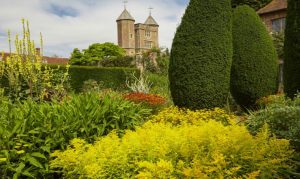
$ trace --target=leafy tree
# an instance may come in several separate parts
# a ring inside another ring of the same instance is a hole
[[[82,63],[83,54],[81,52],[78,48],[75,48],[71,54],[70,61],[70,63],[74,65],[78,65]]]
[[[118,46],[112,43],[107,42],[102,44],[100,43],[95,43],[89,46],[88,49],[84,49],[82,54],[78,49],[74,49],[73,53],[71,55],[71,60],[72,64],[82,65],[85,64],[92,64],[97,63],[102,60],[104,59],[108,59],[118,57],[123,57],[125,54],[125,50]]]
[[[226,102],[229,93],[230,73],[232,54],[232,20],[232,10],[230,0],[191,0],[182,19],[181,25],[178,28],[173,41],[170,59],[169,73],[170,87],[172,97],[175,105],[193,109],[206,108],[210,108],[218,106],[223,106]]]
[[[275,93],[277,89],[277,77],[278,73],[277,56],[272,40],[265,26],[253,8],[246,5],[235,8],[233,15],[233,47],[234,51],[231,75],[231,92],[236,102],[244,108],[250,108],[254,107],[257,100],[262,97],[270,95]]]
[[[256,10],[258,10],[266,5],[272,1],[273,0],[232,0],[232,6],[235,7],[239,6],[240,5],[248,5]]]
[[[300,91],[300,1],[298,0],[288,0],[287,21],[285,33],[284,59],[284,90],[287,96],[293,98],[295,94],[299,91]]]

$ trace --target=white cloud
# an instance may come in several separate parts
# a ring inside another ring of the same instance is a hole
[[[55,54],[61,56],[68,57],[74,48],[87,48],[89,44],[97,42],[110,42],[117,43],[117,37],[116,20],[123,10],[122,0],[0,0],[0,50],[8,51],[6,32],[9,28],[13,34],[20,33],[21,27],[21,18],[29,19],[32,38],[39,42],[39,33],[42,32],[43,36],[45,54],[50,56]],[[127,6],[128,10],[138,23],[143,23],[149,14],[148,6],[154,7],[152,14],[155,19],[160,25],[159,33],[160,41],[160,45],[170,47],[177,26],[180,22],[180,20],[186,6],[184,4],[174,0],[130,0]]]

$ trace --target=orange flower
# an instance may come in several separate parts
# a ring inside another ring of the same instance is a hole
[[[134,93],[129,93],[124,95],[124,98],[127,100],[132,101],[138,103],[146,103],[150,105],[161,105],[165,103],[166,101],[166,99],[158,95],[154,94],[148,94],[136,92],[132,92]]]

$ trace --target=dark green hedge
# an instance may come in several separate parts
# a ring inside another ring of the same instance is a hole
[[[278,72],[277,57],[276,51],[273,44],[272,39],[263,23],[255,11],[255,10],[246,5],[235,8],[233,16],[233,43],[234,51],[231,78],[231,93],[238,104],[245,108],[250,108],[254,106],[257,99],[276,93],[277,88],[277,76]]]
[[[92,79],[98,82],[103,82],[104,86],[105,87],[109,88],[118,89],[126,88],[125,81],[126,83],[126,78],[130,76],[132,73],[139,74],[139,70],[130,68],[120,68],[116,67],[112,68],[101,68],[97,67],[79,66],[71,66],[69,70],[69,74],[71,78],[70,82],[71,84],[72,89],[76,91],[76,92],[81,91],[84,81],[86,81],[90,79]]]
[[[232,57],[232,9],[230,0],[191,0],[182,19],[181,25],[178,28],[173,41],[170,59],[169,73],[170,87],[172,97],[175,105],[181,107],[185,107],[193,109],[206,108],[210,108],[218,106],[223,106],[226,102],[229,91],[230,76],[230,72]]]
[[[296,93],[300,91],[300,1],[298,0],[289,0],[288,3],[288,10],[287,15],[285,35],[284,58],[284,90],[287,96],[291,98],[293,98]]]

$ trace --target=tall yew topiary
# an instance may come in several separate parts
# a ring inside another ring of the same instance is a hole
[[[270,95],[275,93],[277,89],[277,75],[278,73],[277,56],[271,37],[267,31],[265,26],[262,22],[259,17],[253,9],[246,5],[235,8],[233,15],[233,47],[234,51],[231,75],[231,92],[236,102],[244,108],[250,108],[254,107],[257,100],[262,97]]]
[[[287,21],[285,33],[284,60],[284,90],[287,96],[293,98],[297,92],[300,92],[300,1],[298,0],[289,0],[288,3]]]
[[[232,12],[230,0],[191,0],[182,19],[181,25],[178,28],[173,41],[170,59],[169,76],[171,94],[175,105],[192,109],[209,108],[219,106],[223,106],[226,102],[229,91],[230,76],[230,72],[232,57]]]

